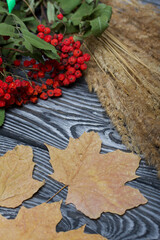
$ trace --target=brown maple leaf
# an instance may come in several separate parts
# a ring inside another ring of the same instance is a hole
[[[91,218],[99,218],[102,212],[110,212],[122,215],[127,210],[138,206],[147,202],[147,200],[138,190],[124,184],[129,181],[138,177],[135,172],[139,165],[140,158],[132,153],[126,153],[119,150],[105,154],[99,154],[101,147],[101,141],[99,135],[93,132],[85,133],[78,139],[70,139],[68,147],[63,151],[47,145],[49,151],[54,172],[51,176],[55,179],[69,186],[68,189],[68,193],[66,201],[67,204],[72,203],[76,206],[76,208]]]
[[[68,232],[62,232],[56,233],[56,227],[57,223],[61,220],[62,216],[60,210],[61,202],[48,204],[44,203],[40,205],[30,209],[23,207],[20,210],[16,218],[17,219],[11,219],[9,220],[1,216],[0,217],[0,239],[3,240],[59,240],[104,240],[107,239],[97,234],[86,234],[82,231],[84,231],[84,227],[77,230],[73,230]]]
[[[0,206],[13,208],[18,206],[25,200],[31,197],[38,189],[44,185],[44,183],[33,179],[32,176],[33,168],[35,164],[34,164],[32,160],[33,156],[32,148],[28,146],[17,145],[13,150],[9,151],[4,155],[0,157]]]

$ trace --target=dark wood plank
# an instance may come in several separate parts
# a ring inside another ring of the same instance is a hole
[[[7,110],[5,124],[0,130],[0,155],[2,155],[10,149],[12,149],[18,144],[30,145],[33,149],[35,166],[33,177],[41,181],[45,178],[46,182],[44,187],[29,200],[25,201],[22,205],[31,208],[45,201],[63,186],[49,177],[53,170],[49,162],[49,154],[44,144],[47,143],[63,150],[68,144],[69,137],[77,138],[85,131],[95,131],[99,133],[102,141],[102,147],[101,154],[119,149],[127,151],[126,147],[122,144],[121,139],[97,98],[96,94],[88,92],[88,87],[83,79],[71,88],[63,89],[63,98],[54,99],[50,99],[46,101],[41,100],[35,105],[30,104],[26,105],[21,108],[14,108]],[[98,233],[111,240],[160,240],[160,181],[157,177],[157,172],[153,167],[146,165],[145,161],[142,157],[137,173],[141,177],[128,183],[128,185],[138,189],[148,200],[147,204],[127,211],[123,216],[109,213],[103,213],[101,217],[97,220],[91,220],[85,216],[72,205],[65,205],[63,202],[62,209],[63,219],[58,225],[58,231],[64,231],[76,228],[86,223],[86,232],[93,233]],[[20,208],[13,209],[1,208],[0,213],[7,218],[15,218]],[[53,201],[58,201],[66,198],[67,192],[65,188],[61,193],[56,196]],[[154,0],[156,4],[160,5],[159,1]]]

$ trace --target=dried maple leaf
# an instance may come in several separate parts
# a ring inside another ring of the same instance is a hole
[[[85,133],[78,139],[70,139],[68,147],[63,151],[47,145],[49,151],[54,172],[51,176],[55,179],[69,186],[68,189],[68,193],[66,201],[67,204],[72,203],[76,206],[76,208],[91,218],[99,218],[102,212],[110,212],[122,215],[126,210],[146,203],[147,201],[139,191],[140,190],[127,186],[123,185],[127,182],[138,177],[135,172],[139,165],[140,158],[132,153],[126,153],[119,150],[105,154],[99,154],[101,146],[101,141],[99,135],[93,132]]]
[[[88,240],[103,240],[107,239],[97,234],[86,234],[82,231],[84,231],[84,227],[77,230],[73,230],[68,232],[64,232],[56,233],[56,224],[61,220],[62,216],[60,210],[60,202],[56,202],[58,203],[54,203],[48,204],[44,203],[31,209],[28,209],[24,207],[21,208],[16,218],[17,219],[12,219],[8,220],[0,215],[0,239],[3,240],[11,240],[9,239],[16,240],[53,240],[81,240],[79,239]]]
[[[33,156],[32,148],[28,146],[17,145],[13,150],[9,151],[4,155],[0,157],[0,206],[13,208],[18,206],[25,200],[29,198],[41,187],[44,183],[33,179],[32,176],[33,168],[35,164],[34,164],[32,160]]]

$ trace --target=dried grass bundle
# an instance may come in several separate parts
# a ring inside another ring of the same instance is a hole
[[[99,98],[120,134],[121,134],[123,143],[131,150],[143,154],[149,163],[155,165],[160,173],[160,97],[160,38],[159,25],[160,17],[156,10],[147,5],[145,6],[133,0],[129,2],[126,0],[127,4],[119,0],[109,1],[103,0],[102,2],[112,5],[113,9],[113,14],[111,23],[109,29],[105,31],[101,37],[97,38],[88,39],[84,45],[92,55],[92,59],[89,64],[88,70],[86,75],[86,79],[90,90],[96,91]]]

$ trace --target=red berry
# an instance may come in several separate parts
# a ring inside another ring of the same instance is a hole
[[[0,82],[0,87],[3,85],[3,81],[1,79]]]
[[[59,33],[61,34],[58,34],[58,40],[61,41],[63,40],[63,34]]]
[[[47,26],[44,30],[45,35],[46,34],[49,34],[51,31],[52,30],[48,27]]]
[[[38,85],[35,86],[35,91],[37,91],[39,93],[43,92],[42,91],[42,87]]]
[[[69,46],[64,45],[61,50],[63,53],[68,53],[69,51]]]
[[[5,82],[3,82],[1,86],[4,91],[6,91],[8,88],[8,84]]]
[[[0,58],[0,67],[2,65],[3,61],[1,57]]]
[[[83,55],[84,61],[89,61],[90,59],[90,55],[87,53],[86,53]]]
[[[16,88],[21,88],[22,84],[21,80],[17,79],[15,80]]]
[[[22,82],[22,88],[26,88],[25,89],[29,87],[30,85],[28,81],[24,80]]]
[[[76,78],[80,78],[82,75],[81,71],[79,70],[78,69],[75,73]]]
[[[50,72],[52,69],[53,68],[51,64],[45,64],[45,72]]]
[[[76,62],[77,61],[75,57],[73,56],[71,57],[70,57],[68,61],[70,65],[74,65]]]
[[[26,67],[29,67],[31,63],[30,61],[26,60],[25,60],[23,64],[25,68]]]
[[[70,36],[69,38],[72,44],[73,42],[74,44],[74,40],[73,36]]]
[[[65,66],[64,65],[60,65],[58,68],[59,72],[60,71],[65,69]]]
[[[53,37],[53,39],[58,39],[58,34],[54,34]]]
[[[37,28],[38,32],[44,32],[45,28],[46,27],[42,24],[38,25]]]
[[[63,82],[64,86],[68,86],[70,83],[69,79],[65,78]]]
[[[4,100],[0,100],[0,108],[3,107],[5,107],[6,104]]]
[[[11,90],[15,90],[16,89],[16,85],[15,82],[13,82],[9,84],[9,89]]]
[[[14,60],[13,64],[16,66],[20,66],[21,63],[20,60]]]
[[[69,38],[65,38],[67,39],[64,39],[63,43],[67,46],[68,46],[72,43],[71,42]]]
[[[3,89],[1,87],[0,89],[0,97],[3,97],[5,93]]]
[[[63,59],[62,61],[62,65],[67,66],[68,64],[68,59]]]
[[[75,49],[73,53],[73,56],[78,57],[82,54],[82,51],[79,49]]]
[[[52,91],[54,91],[54,96],[57,97],[61,96],[62,94],[62,90],[58,88],[56,88]]]
[[[38,77],[43,78],[45,77],[45,73],[43,71],[39,71],[38,73]]]
[[[77,59],[77,63],[82,64],[84,63],[84,57],[78,57]]]
[[[63,58],[67,58],[68,56],[68,54],[61,53],[61,57]]]
[[[58,80],[63,81],[65,77],[65,75],[63,74],[59,74],[58,76]]]
[[[31,71],[30,71],[27,73],[28,77],[32,77],[33,72]]]
[[[37,34],[37,38],[38,37],[42,39],[44,39],[44,34],[45,33],[41,32]]]
[[[40,69],[38,64],[35,64],[31,67],[35,70],[33,71],[38,71]]]
[[[33,77],[33,79],[37,80],[38,78],[38,74],[36,73],[34,73],[32,77]]]
[[[47,88],[46,84],[43,83],[41,87],[43,90],[46,90]]]
[[[75,47],[73,48],[78,48],[78,50],[81,46],[81,42],[80,41],[76,41],[73,46]]]
[[[77,63],[74,65],[74,66],[75,69],[79,69],[81,65]]]
[[[30,61],[31,65],[32,65],[36,64],[36,60],[35,59],[31,59]]]
[[[56,80],[53,84],[53,88],[56,88],[60,86],[59,82],[57,81]]]
[[[48,99],[48,94],[44,92],[42,93],[41,93],[40,97],[41,99],[46,100]]]
[[[61,13],[57,15],[57,18],[60,20],[64,19],[63,18],[63,13],[62,15]]]
[[[48,42],[49,44],[51,42],[52,36],[51,35],[47,35],[44,37],[44,41]]]
[[[30,86],[27,90],[26,93],[29,97],[30,96],[33,94],[34,90],[34,88]]]
[[[51,86],[53,85],[53,79],[47,79],[46,81],[46,85]]]
[[[49,97],[53,97],[54,95],[54,91],[55,90],[51,89],[47,91],[47,93]]]
[[[35,103],[37,103],[38,99],[37,97],[31,97],[30,100],[30,102]]]
[[[53,46],[57,46],[58,44],[58,40],[57,39],[53,39],[52,41],[51,39],[51,43]]]
[[[10,83],[14,82],[13,81],[13,77],[12,76],[8,76],[5,78],[5,82]]]
[[[11,99],[11,95],[8,93],[7,92],[4,96],[4,100],[9,101]]]
[[[81,65],[80,68],[82,70],[86,70],[87,69],[87,65],[85,63]]]
[[[75,73],[76,69],[74,67],[70,67],[67,72],[70,74],[68,75],[73,75]]]
[[[69,75],[68,78],[69,82],[72,83],[76,81],[76,79],[75,75]]]

